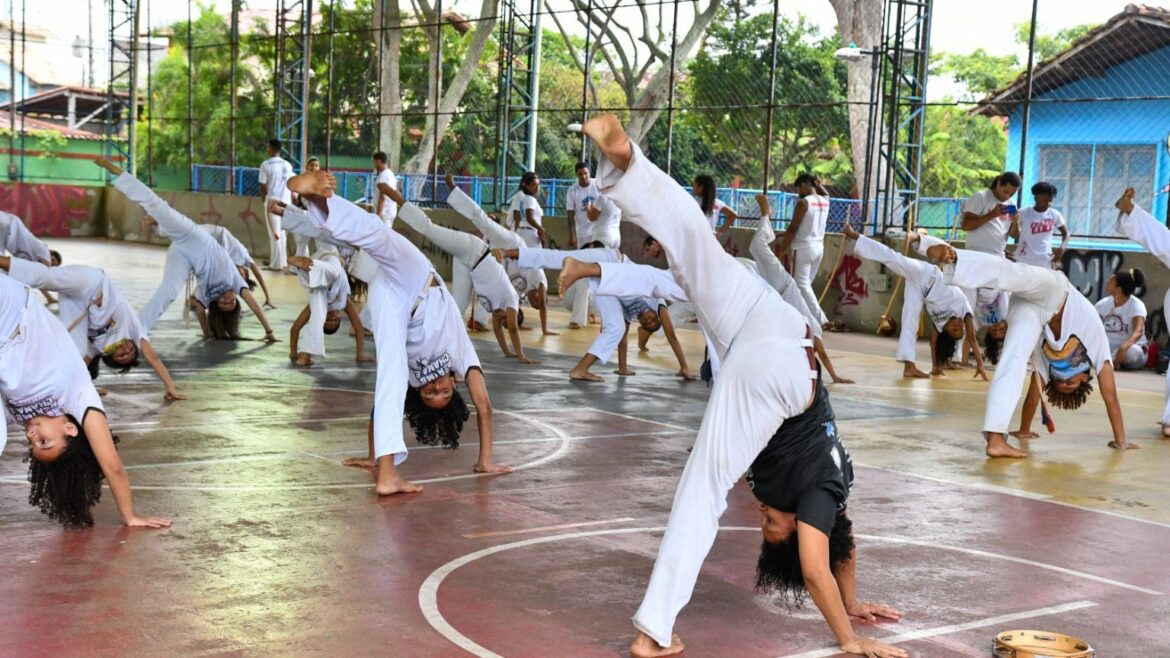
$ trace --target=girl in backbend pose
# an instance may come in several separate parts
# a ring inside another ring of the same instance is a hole
[[[761,279],[740,266],[721,248],[703,214],[675,181],[652,165],[629,139],[613,114],[590,118],[583,130],[598,144],[605,159],[599,168],[598,187],[622,209],[624,217],[658,238],[674,276],[696,309],[700,323],[721,362],[691,456],[682,475],[645,598],[633,621],[639,633],[630,648],[633,656],[675,655],[684,649],[681,640],[672,631],[676,617],[691,595],[701,566],[714,541],[729,491],[750,468],[749,482],[760,502],[764,540],[757,581],[760,588],[809,593],[835,634],[842,651],[882,657],[902,657],[906,651],[855,635],[848,615],[871,619],[876,615],[898,617],[896,610],[857,601],[855,587],[855,559],[850,522],[844,510],[852,478],[852,467],[837,434],[827,394],[821,385],[806,320]],[[579,265],[580,269],[594,268],[603,276],[608,263]],[[562,275],[570,285],[573,273],[567,262]]]
[[[167,261],[161,285],[139,315],[145,331],[150,331],[185,285],[190,272],[194,272],[197,286],[192,300],[205,338],[224,340],[239,340],[240,308],[238,297],[242,297],[265,329],[264,341],[273,343],[277,338],[265,315],[225,250],[206,232],[201,230],[189,219],[172,208],[138,180],[104,158],[98,158],[96,163],[117,177],[115,187],[133,201],[139,204],[158,224],[160,233],[173,241],[167,252]]]
[[[81,360],[69,348],[70,338],[64,326],[32,294],[32,290],[9,276],[0,275],[0,395],[8,421],[23,428],[30,450],[29,503],[67,528],[83,528],[93,526],[92,508],[100,500],[103,478],[108,484],[124,525],[158,528],[171,526],[171,520],[139,516],[134,509],[127,474],[119,456],[99,397]],[[0,452],[7,434],[0,433]]]
[[[470,414],[456,387],[456,378],[465,380],[476,409],[480,446],[475,472],[502,473],[512,469],[492,463],[492,410],[478,357],[449,292],[425,255],[376,216],[334,194],[336,182],[330,174],[315,172],[292,177],[288,184],[307,208],[286,207],[284,216],[308,213],[308,219],[335,239],[360,250],[378,264],[379,270],[370,280],[368,296],[376,342],[377,377],[370,435],[370,456],[375,464],[375,491],[380,495],[418,491],[422,488],[404,479],[396,468],[407,457],[402,424],[404,414],[420,442],[457,448],[463,424]]]

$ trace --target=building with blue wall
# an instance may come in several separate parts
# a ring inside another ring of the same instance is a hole
[[[1072,44],[1069,48],[1035,67],[1022,172],[1020,162],[1027,83],[1024,75],[980,102],[977,112],[1008,119],[1009,141],[1004,170],[1020,171],[1024,183],[1025,203],[1030,203],[1029,187],[1042,179],[1055,184],[1059,190],[1055,205],[1067,219],[1072,235],[1115,236],[1116,232],[1114,203],[1126,187],[1136,187],[1139,202],[1162,220],[1167,220],[1167,186],[1170,181],[1170,10],[1131,4],[1122,12]]]

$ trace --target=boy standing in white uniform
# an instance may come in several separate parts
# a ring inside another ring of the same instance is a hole
[[[1010,235],[1017,239],[1017,247],[1013,255],[1016,261],[1034,266],[1059,269],[1059,262],[1068,245],[1069,233],[1063,216],[1051,205],[1057,193],[1056,187],[1049,182],[1038,182],[1031,189],[1035,202],[1033,207],[1021,209],[1010,229]],[[1061,234],[1062,240],[1060,247],[1054,251],[1051,245],[1052,234],[1057,231]]]
[[[389,195],[389,190],[397,190],[397,180],[395,175],[388,165],[388,157],[386,153],[379,151],[373,154],[374,175],[375,177],[373,194],[375,214],[381,218],[388,226],[392,225],[398,211],[398,204]]]
[[[293,174],[292,165],[280,156],[282,144],[279,139],[271,139],[267,151],[268,157],[259,168],[260,195],[266,208],[269,200],[273,199],[285,204],[291,203],[291,196],[287,188],[287,181]],[[266,212],[268,219],[270,247],[268,270],[284,270],[287,266],[287,238],[281,226],[281,216]]]

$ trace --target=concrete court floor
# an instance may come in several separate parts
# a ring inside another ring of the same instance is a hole
[[[175,304],[152,337],[189,401],[165,404],[161,386],[147,368],[120,376],[104,371],[98,382],[112,391],[105,401],[141,512],[176,519],[170,531],[121,529],[108,494],[96,510],[96,529],[65,533],[26,504],[22,436],[10,433],[0,473],[0,655],[176,655],[611,656],[624,651],[682,466],[708,394],[703,384],[678,382],[664,340],[654,337],[650,354],[631,357],[638,375],[592,384],[568,383],[566,373],[593,337],[591,330],[565,331],[566,313],[552,312],[557,338],[524,337],[543,364],[527,368],[503,359],[488,334],[475,335],[496,410],[497,461],[518,467],[511,476],[475,477],[476,431],[470,422],[458,452],[414,448],[403,472],[427,486],[422,494],[378,500],[365,473],[340,466],[341,458],[362,453],[374,381],[373,364],[356,364],[345,329],[329,339],[329,358],[307,371],[289,367],[286,342],[221,344],[198,340],[196,325],[185,325]],[[936,381],[904,381],[892,360],[893,340],[837,333],[828,339],[838,370],[860,383],[830,387],[842,434],[858,468],[850,508],[858,538],[860,596],[901,607],[902,623],[858,626],[859,633],[900,641],[916,656],[984,656],[995,631],[1030,626],[1089,639],[1101,656],[1170,656],[1170,564],[1169,443],[1157,439],[1163,380],[1149,373],[1122,373],[1119,384],[1130,437],[1144,449],[1123,454],[1106,449],[1108,426],[1098,398],[1078,412],[1055,412],[1058,433],[1031,442],[1032,459],[1016,462],[984,460],[979,433],[985,385],[960,372]],[[736,485],[718,539],[678,626],[691,656],[834,656],[832,636],[811,603],[793,610],[751,591],[759,518],[747,487]],[[148,297],[162,264],[163,249],[89,240],[52,241],[69,262],[103,265],[138,306]],[[283,339],[304,298],[293,276],[269,275],[278,310],[271,315]],[[702,349],[696,333],[688,329],[683,336],[695,369]],[[260,337],[259,324],[246,317],[244,335]]]

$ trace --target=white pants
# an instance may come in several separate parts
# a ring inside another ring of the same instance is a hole
[[[592,295],[588,283],[579,279],[564,292],[564,304],[570,311],[571,315],[570,322],[581,327],[587,326],[591,299]]]
[[[623,216],[656,237],[665,251],[674,276],[696,308],[701,323],[717,349],[723,366],[714,384],[694,448],[683,471],[646,595],[634,619],[635,625],[661,645],[669,647],[674,620],[690,598],[702,564],[715,539],[728,494],[785,419],[802,412],[812,399],[805,319],[758,278],[739,265],[722,249],[694,200],[676,182],[648,161],[635,145],[629,170],[622,172],[603,159],[599,167],[598,185],[623,211]]]
[[[485,257],[488,247],[482,239],[475,235],[435,225],[422,210],[412,203],[407,203],[400,210],[399,217],[412,228],[441,249],[452,256],[453,260],[461,264],[460,274],[466,272],[467,280],[459,285],[461,289],[467,288],[468,283],[473,287],[478,298],[484,302],[490,312],[510,308],[519,309],[519,299],[501,264],[489,255]],[[453,296],[462,316],[470,296],[470,289],[458,296]]]
[[[782,264],[771,248],[775,235],[769,219],[761,219],[750,243],[749,250],[756,265],[757,273],[778,292],[784,301],[796,308],[808,321],[814,337],[821,337],[823,333],[823,312],[819,316],[812,313],[799,287],[792,276],[785,270]]]
[[[298,271],[298,279],[307,292],[310,315],[299,336],[298,351],[322,358],[326,357],[324,327],[326,315],[330,309],[329,291],[339,277],[346,278],[346,272],[336,248],[331,245],[318,251],[313,258],[313,266],[308,272]]]
[[[1018,255],[1018,249],[1015,258],[1017,263],[1048,269],[1055,269],[1051,253],[1045,254],[1034,254]]]
[[[294,237],[295,249],[295,256],[300,257],[309,257],[310,255],[309,239],[302,236],[298,237]],[[290,233],[285,229],[284,235],[287,237]]]
[[[191,272],[206,271],[203,266],[211,257],[224,257],[227,253],[210,234],[202,230],[191,220],[170,206],[147,187],[128,173],[124,172],[116,179],[115,187],[130,200],[138,204],[158,225],[159,234],[171,240],[161,281],[157,290],[140,312],[140,318],[143,328],[149,332],[174,300],[184,288]]]
[[[524,238],[491,219],[474,201],[461,190],[457,188],[450,192],[447,201],[452,208],[473,222],[490,246],[495,249],[519,249],[527,244]],[[547,288],[547,279],[542,270],[519,270],[513,265],[506,265],[505,270],[517,292],[522,295],[543,285]],[[535,236],[535,231],[529,231]],[[538,239],[536,246],[540,247]]]
[[[1119,230],[1130,239],[1140,244],[1165,265],[1170,268],[1170,229],[1139,206],[1135,205],[1133,212],[1126,215],[1119,216],[1118,223]],[[1162,418],[1162,424],[1170,424],[1170,370],[1167,371],[1165,387],[1166,401]],[[1164,308],[1170,308],[1170,289],[1164,297]]]
[[[1013,294],[1007,317],[1008,329],[987,396],[983,431],[1006,434],[1027,373],[1029,361],[1043,333],[1044,326],[1061,308],[1068,294],[1067,279],[1059,272],[1011,262],[999,256],[964,250],[956,250],[959,256],[957,263],[944,268],[944,276],[949,284],[971,289],[995,287]]]
[[[377,379],[375,389],[375,407],[373,416],[375,459],[392,454],[397,465],[407,458],[403,427],[403,405],[408,384],[406,344],[407,331],[414,303],[423,297],[424,287],[435,271],[426,257],[404,237],[391,229],[376,216],[335,195],[328,200],[329,215],[324,218],[314,205],[309,214],[313,221],[339,241],[360,249],[381,266],[381,272],[369,285],[369,308],[376,342]]]
[[[854,255],[864,259],[879,262],[898,275],[905,279],[899,342],[895,359],[900,362],[915,363],[918,329],[925,297],[938,269],[927,262],[909,258],[880,243],[865,236],[859,236],[854,245]]]
[[[0,247],[16,257],[39,262],[46,263],[50,262],[50,252],[49,247],[30,232],[19,217],[10,213],[0,211]]]
[[[270,224],[268,228],[269,250],[269,257],[268,266],[273,269],[283,270],[288,267],[287,258],[287,237],[285,232],[282,228],[282,216],[271,214],[269,216]]]
[[[58,293],[59,317],[69,334],[75,346],[83,357],[89,355],[88,324],[89,308],[101,290],[105,274],[99,268],[77,265],[68,265],[53,267],[20,258],[12,258],[10,263],[8,274],[14,279],[32,288]],[[112,302],[116,300],[102,300]]]
[[[809,310],[817,325],[822,325],[829,321],[823,311],[813,287],[813,282],[818,272],[824,253],[823,244],[798,246],[792,250],[792,275]]]
[[[570,257],[582,262],[590,263],[619,262],[623,260],[621,253],[614,249],[598,248],[571,250],[560,250],[535,247],[520,247],[517,262],[517,266],[522,269],[561,269],[565,259]]]

